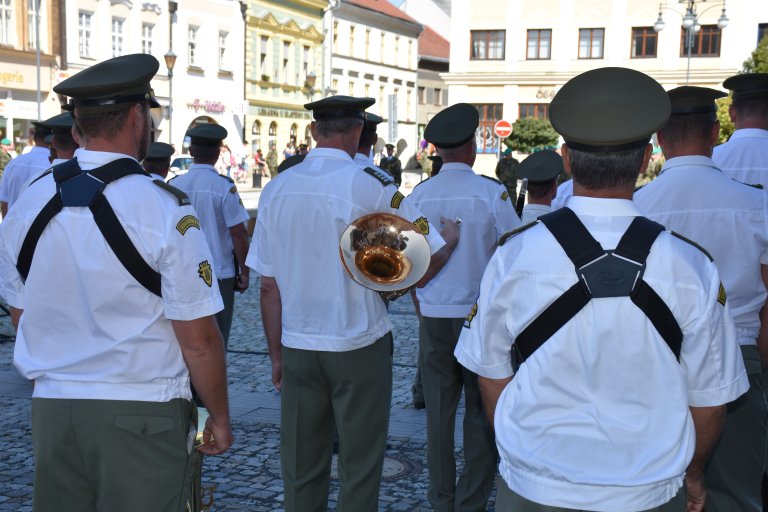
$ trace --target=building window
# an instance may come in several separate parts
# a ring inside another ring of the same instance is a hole
[[[190,25],[188,28],[188,65],[195,67],[199,66],[198,60],[197,49],[197,35],[199,27]]]
[[[527,52],[526,56],[527,60],[544,60],[552,58],[550,50],[551,46],[551,29],[535,29],[527,31]]]
[[[0,44],[6,45],[10,45],[14,44],[13,35],[14,31],[13,0],[0,0]]]
[[[260,36],[260,49],[259,68],[259,72],[262,80],[269,77],[267,65],[267,47],[269,38],[266,36]]]
[[[355,27],[351,25],[350,27],[349,44],[350,42],[349,54],[350,56],[354,56],[355,50]]]
[[[302,69],[303,75],[303,79],[306,80],[309,74],[310,46],[303,46]]]
[[[370,84],[368,83],[367,82],[364,86],[364,97],[370,97]]]
[[[378,103],[379,107],[379,115],[384,118],[386,118],[386,114],[385,95],[385,91],[384,86],[380,86],[379,95],[379,99]]]
[[[657,51],[657,34],[653,28],[654,27],[637,27],[632,29],[632,41],[631,58],[649,58],[656,57]]]
[[[475,30],[470,31],[471,37],[471,60],[503,60],[505,57],[505,30],[486,31],[484,30]]]
[[[366,29],[365,34],[365,60],[369,60],[370,58],[370,35],[371,31],[370,29]]]
[[[333,79],[332,82],[332,89],[334,94],[336,94],[338,91],[338,79]]]
[[[768,23],[763,23],[758,25],[758,44],[764,38],[768,36]]]
[[[434,105],[438,106],[442,104],[442,89],[438,88],[434,88]]]
[[[413,48],[413,40],[409,38],[408,43],[408,59],[406,67],[411,68],[412,64]]]
[[[419,104],[425,104],[426,100],[426,88],[424,87],[418,87],[417,94],[418,92],[418,100]]]
[[[220,31],[218,41],[219,45],[218,60],[218,64],[219,70],[224,71],[230,71],[229,58],[229,52],[227,47],[228,37],[228,32]]]
[[[719,57],[720,51],[721,32],[717,25],[702,25],[699,31],[694,33],[693,40],[693,44],[691,48],[691,57]],[[681,57],[688,56],[687,37],[686,29],[681,29]]]
[[[277,122],[272,122],[269,127],[268,132],[268,141],[270,150],[274,144],[276,149],[277,131]]]
[[[406,93],[406,116],[408,120],[410,120],[410,116],[412,101],[412,91],[410,88]]]
[[[396,66],[400,65],[399,64],[399,55],[400,39],[399,37],[395,37],[394,50],[394,60],[393,64]]]
[[[528,104],[519,104],[518,118],[534,117],[548,119],[548,115],[549,103],[530,103]]]
[[[79,51],[81,57],[91,57],[91,24],[92,12],[79,11],[78,23],[79,35]]]
[[[334,52],[338,52],[338,30],[339,26],[337,21],[334,21],[333,28],[333,42],[332,46]]]
[[[36,5],[39,18],[39,25],[41,29],[39,36],[41,43],[43,42],[45,22],[43,18],[44,14],[44,7],[42,4],[41,0],[28,0],[27,33],[27,48],[32,49],[36,48],[37,41],[37,36],[36,32],[37,28],[36,17]]]
[[[599,59],[603,58],[604,29],[600,28],[593,29],[579,29],[579,48],[578,59]]]
[[[261,149],[261,121],[255,120],[252,126],[252,154],[255,155],[258,149]]]
[[[494,127],[497,121],[502,119],[503,108],[502,104],[475,104],[479,114],[480,121],[476,133],[477,153],[496,153],[498,149],[499,141],[494,132]]]
[[[124,19],[120,18],[112,18],[112,56],[115,57],[123,55],[123,31]]]
[[[283,57],[282,61],[283,79],[283,83],[287,84],[289,81],[288,79],[289,75],[288,70],[289,72],[289,62],[290,46],[290,42],[286,41],[283,41]]]
[[[380,34],[380,52],[379,59],[382,64],[384,62],[385,50],[385,33],[382,31]]]
[[[142,53],[147,54],[152,54],[152,49],[154,24],[142,23]]]

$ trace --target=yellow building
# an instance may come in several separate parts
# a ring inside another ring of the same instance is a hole
[[[32,0],[2,0],[0,4],[0,137],[12,139],[17,145],[24,144],[27,140],[32,121],[50,117],[61,112],[56,96],[51,92],[59,77],[59,59],[64,37],[60,28],[61,15],[59,11],[60,3],[41,0],[37,4]],[[37,46],[39,41],[39,68]]]
[[[321,85],[323,81],[323,13],[328,4],[321,0],[293,0],[279,3],[260,0],[249,0],[247,10],[245,52],[245,95],[248,106],[246,117],[246,143],[252,156],[260,148],[265,156],[273,143],[283,160],[282,152],[289,143],[296,147],[302,143],[312,143],[309,129],[311,114],[303,108],[304,104],[322,97]]]

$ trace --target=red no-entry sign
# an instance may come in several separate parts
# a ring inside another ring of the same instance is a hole
[[[496,136],[503,139],[507,138],[512,132],[512,126],[510,122],[505,120],[498,120],[494,126],[494,132]]]

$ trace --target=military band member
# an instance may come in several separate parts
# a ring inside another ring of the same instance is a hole
[[[34,128],[34,145],[28,153],[17,156],[8,162],[0,180],[0,212],[4,218],[8,211],[28,185],[50,167],[49,152],[49,144],[44,139],[51,134],[51,130],[41,122],[33,122]]]
[[[512,157],[512,148],[506,148],[502,153],[499,161],[496,166],[495,172],[496,176],[506,187],[509,194],[513,201],[517,198],[517,186],[518,178],[516,170],[519,165],[519,161]]]
[[[766,454],[766,431],[768,424],[761,359],[768,362],[768,309],[766,305],[768,278],[768,193],[730,179],[711,161],[712,149],[719,135],[721,124],[717,121],[715,99],[725,96],[723,92],[706,88],[684,86],[668,91],[673,106],[669,122],[658,131],[658,139],[666,160],[659,176],[636,192],[634,198],[640,209],[650,218],[702,245],[713,257],[721,277],[734,318],[738,340],[750,380],[750,390],[738,401],[729,406],[722,435],[712,454],[704,476],[708,499],[707,511],[762,511],[761,484]]]
[[[557,195],[557,177],[564,172],[562,157],[554,151],[548,150],[543,150],[534,153],[527,157],[517,168],[517,176],[521,179],[528,179],[527,188],[527,203],[523,209],[521,223],[526,224],[535,220],[540,216],[552,211],[552,201]]]
[[[190,394],[190,378],[209,411],[200,451],[206,454],[222,453],[232,444],[223,346],[213,315],[223,307],[218,291],[201,271],[212,260],[192,207],[181,191],[153,182],[137,162],[145,156],[150,135],[150,107],[160,107],[151,93],[150,81],[160,65],[154,57],[142,54],[122,56],[92,66],[53,87],[56,93],[73,98],[71,105],[86,142],[71,161],[63,163],[28,187],[0,226],[0,290],[10,306],[17,331],[14,364],[24,377],[34,382],[32,405],[32,435],[35,455],[34,510],[40,512],[67,510],[133,512],[142,510],[182,512],[192,444],[186,441],[195,434],[196,412]],[[58,195],[60,214],[48,207]],[[43,231],[30,226],[39,218],[43,223]],[[31,252],[26,249],[25,240],[33,243]]]
[[[399,187],[402,180],[402,165],[398,157],[394,153],[395,146],[390,143],[385,145],[386,152],[387,154],[380,159],[379,167],[388,173],[394,179],[395,186]]]
[[[152,142],[149,146],[146,156],[142,163],[145,169],[153,178],[165,181],[170,169],[170,161],[175,149],[171,145],[160,142]]]
[[[249,245],[249,238],[244,224],[250,217],[243,204],[233,180],[218,173],[214,166],[219,157],[220,147],[227,134],[226,128],[213,124],[201,124],[188,131],[187,135],[191,138],[190,153],[194,160],[187,173],[171,179],[172,184],[187,194],[198,215],[200,225],[213,255],[213,267],[218,280],[218,284],[225,307],[215,316],[222,333],[226,350],[232,323],[235,290],[242,293],[249,287],[249,268],[244,264]]]
[[[427,414],[427,461],[430,478],[428,496],[433,509],[439,512],[458,511],[484,511],[493,486],[496,469],[496,451],[492,432],[482,406],[476,374],[463,368],[453,354],[463,323],[477,296],[483,271],[494,250],[498,239],[506,232],[520,225],[505,187],[497,181],[476,174],[472,169],[477,153],[475,134],[479,121],[478,110],[470,104],[460,103],[443,110],[431,119],[424,132],[425,139],[434,145],[443,162],[439,175],[418,184],[409,197],[417,207],[430,218],[461,218],[462,236],[452,256],[438,276],[416,291],[420,312],[419,337],[422,387]],[[457,482],[454,449],[454,424],[463,389],[466,409],[463,428],[463,448],[465,464]]]
[[[496,507],[497,512],[551,512],[571,510],[614,511],[703,511],[705,496],[702,474],[709,454],[719,435],[726,405],[745,392],[748,384],[729,307],[717,270],[706,253],[645,218],[631,200],[639,172],[646,166],[651,152],[650,137],[669,118],[670,101],[662,86],[646,75],[626,68],[603,68],[581,74],[564,84],[550,104],[550,121],[564,139],[563,161],[573,174],[574,195],[565,206],[506,238],[489,262],[482,281],[479,298],[459,341],[455,354],[462,364],[479,374],[484,403],[493,422],[501,461]]]
[[[393,213],[420,225],[434,254],[425,279],[429,279],[445,264],[457,242],[458,230],[454,222],[446,221],[441,233],[395,188],[389,176],[374,168],[361,169],[353,160],[364,123],[364,110],[375,102],[370,98],[334,96],[304,105],[315,117],[310,127],[316,145],[303,161],[267,184],[260,197],[259,212],[248,264],[261,275],[261,309],[272,365],[272,381],[281,392],[281,458],[286,512],[322,511],[327,509],[332,447],[332,427],[335,422],[339,438],[338,472],[341,486],[336,509],[343,512],[376,512],[386,442],[392,383],[392,326],[380,295],[347,278],[339,259],[339,239],[347,226],[362,215],[375,212]]]
[[[742,74],[730,77],[722,85],[733,92],[732,103],[728,111],[736,130],[725,144],[716,147],[712,157],[715,163],[728,176],[743,183],[761,185],[764,189],[768,189],[768,73],[754,73],[750,74]]]
[[[56,156],[51,162],[51,166],[64,162],[73,158],[75,150],[79,147],[79,142],[74,139],[73,132],[74,119],[71,113],[67,111],[52,117],[42,123],[51,130],[49,146]]]
[[[377,130],[377,126],[383,122],[383,118],[373,113],[365,112],[365,123],[363,127],[358,145],[357,151],[354,157],[355,162],[363,168],[370,167],[376,167],[373,161],[372,155],[373,147],[378,139]]]

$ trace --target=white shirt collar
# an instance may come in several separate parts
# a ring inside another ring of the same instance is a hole
[[[700,155],[688,155],[686,156],[675,157],[666,161],[663,166],[660,174],[676,167],[691,166],[710,167],[719,171],[719,169],[712,159],[708,157]]]
[[[566,206],[573,210],[578,215],[592,216],[625,217],[633,217],[643,215],[633,201],[624,199],[595,198],[591,197],[574,195],[568,199]]]
[[[98,151],[91,151],[84,148],[79,148],[75,150],[74,156],[80,164],[85,164],[88,166],[98,167],[119,159],[124,158],[136,159],[128,155],[118,153]]]
[[[323,147],[321,148],[315,147],[308,153],[305,159],[310,159],[319,157],[324,158],[333,158],[345,160],[351,162],[353,161],[349,154],[342,150],[334,148],[327,148]]]
[[[218,172],[213,165],[207,164],[198,164],[194,163],[189,166],[188,171],[189,172],[195,170],[209,170],[217,173],[218,175]]]
[[[440,173],[447,171],[465,171],[474,173],[474,170],[468,165],[464,163],[456,162],[447,162],[449,163],[444,163],[440,169]]]
[[[743,129],[739,129],[734,131],[729,140],[737,139],[742,138],[757,138],[768,139],[768,130],[766,130],[755,128],[745,128]]]

